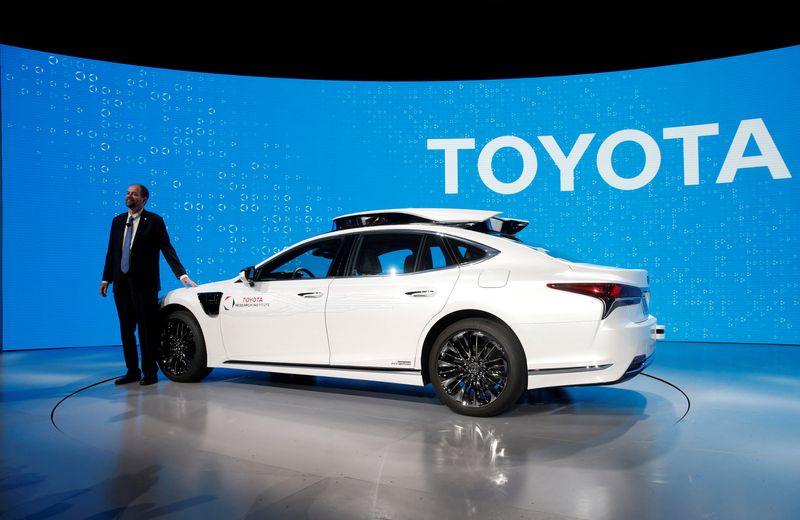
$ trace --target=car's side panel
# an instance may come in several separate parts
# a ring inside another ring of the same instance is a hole
[[[459,276],[459,268],[453,268],[390,276],[366,276],[335,279],[331,284],[327,307],[327,326],[332,365],[348,365],[378,367],[415,367],[415,350],[425,326],[445,305]]]
[[[559,367],[566,367],[585,366],[610,363],[608,353],[598,352],[593,349],[588,348],[595,340],[598,328],[598,321],[584,321],[565,323],[509,323],[510,327],[514,330],[523,345],[526,352],[529,369],[547,369]]]
[[[220,323],[224,345],[230,360],[320,364],[328,364],[330,355],[325,324],[325,306],[332,279],[293,279],[256,282],[253,287],[244,283],[232,285],[223,293],[220,309]]]

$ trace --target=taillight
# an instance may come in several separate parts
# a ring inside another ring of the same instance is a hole
[[[621,306],[641,303],[642,291],[640,288],[628,285],[611,283],[549,283],[547,286],[554,289],[582,294],[600,299],[603,303],[604,307],[602,317],[604,319],[616,308]]]

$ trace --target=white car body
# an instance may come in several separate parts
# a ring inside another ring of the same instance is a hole
[[[526,388],[613,383],[638,373],[651,361],[656,342],[664,330],[649,313],[648,275],[645,270],[613,268],[565,261],[490,230],[505,225],[496,212],[446,209],[400,209],[352,214],[337,218],[336,223],[358,222],[358,226],[331,232],[305,240],[255,266],[254,272],[321,240],[343,237],[350,248],[393,240],[397,233],[401,242],[422,235],[440,237],[425,239],[409,263],[423,268],[422,254],[444,255],[438,262],[453,262],[459,254],[454,244],[473,244],[491,252],[482,259],[416,271],[363,275],[353,265],[367,265],[368,249],[331,262],[348,262],[349,272],[341,264],[338,276],[250,281],[241,273],[236,278],[168,292],[161,304],[163,313],[187,310],[198,323],[206,347],[206,366],[424,385],[431,380],[427,355],[444,326],[460,319],[491,320],[514,334],[524,353],[526,381],[521,384]],[[641,289],[639,300],[628,298],[606,315],[608,302],[592,296],[555,288],[547,284],[614,284]],[[421,222],[369,225],[370,217],[388,214]],[[201,304],[201,297],[217,303],[217,313]],[[489,233],[465,228],[472,224],[485,226]],[[162,371],[170,360],[163,355]]]

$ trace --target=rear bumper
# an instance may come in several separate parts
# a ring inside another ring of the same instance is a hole
[[[655,356],[654,354],[648,355],[650,356],[640,355],[635,356],[631,363],[621,378],[609,384],[617,384],[628,380],[634,377],[640,373],[651,364]]]
[[[647,320],[636,322],[618,318],[625,318],[621,312],[615,321],[608,320],[602,323],[591,340],[583,342],[575,341],[569,345],[570,350],[563,348],[564,343],[549,342],[561,346],[558,350],[538,348],[525,348],[528,362],[528,389],[559,386],[590,385],[594,384],[605,385],[615,384],[630,379],[640,373],[652,363],[657,341],[663,332],[663,326],[659,326],[655,317],[649,315]],[[522,340],[529,339],[535,346],[535,337],[529,335]],[[572,330],[579,330],[578,324],[570,324]]]

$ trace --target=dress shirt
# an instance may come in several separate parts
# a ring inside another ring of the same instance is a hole
[[[128,216],[126,220],[125,232],[123,235],[123,246],[124,248],[125,238],[126,234],[132,232],[133,234],[131,238],[131,248],[134,242],[140,219],[142,210],[138,211],[140,212],[134,213],[128,212]],[[129,221],[132,216],[133,220],[132,226],[127,226],[127,222]]]

